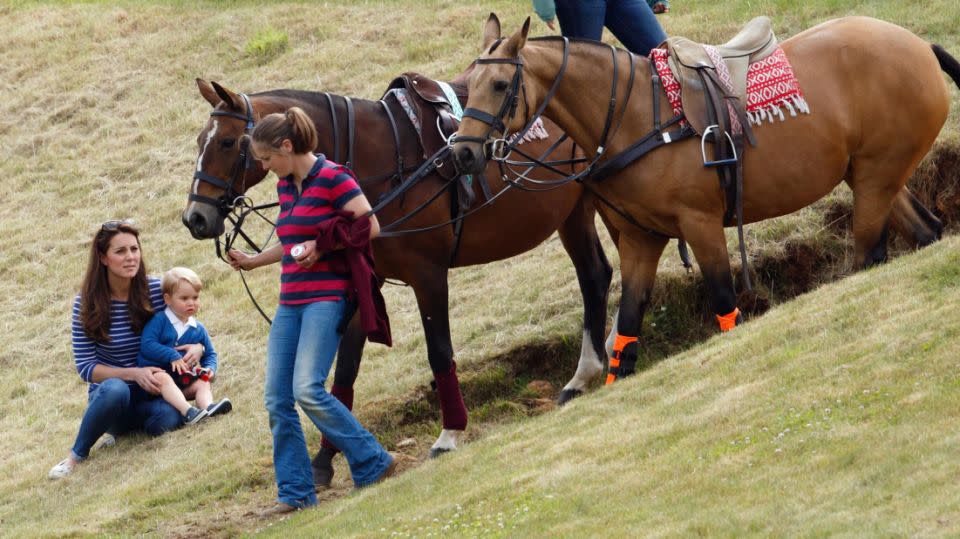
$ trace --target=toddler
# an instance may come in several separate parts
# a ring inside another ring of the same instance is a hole
[[[166,308],[156,313],[142,331],[138,367],[151,366],[165,368],[167,375],[161,375],[161,396],[182,414],[186,424],[194,424],[207,417],[230,412],[232,408],[230,400],[226,398],[214,403],[211,388],[211,382],[217,370],[218,358],[205,328],[193,317],[199,308],[199,295],[203,285],[196,273],[187,268],[176,267],[163,274],[161,288]],[[201,344],[205,348],[198,366],[187,365],[183,358],[180,349],[192,344]],[[188,399],[195,399],[196,406],[189,405]]]

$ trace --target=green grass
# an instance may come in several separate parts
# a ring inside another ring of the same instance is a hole
[[[526,537],[733,536],[878,536],[954,535],[960,531],[960,498],[953,486],[958,468],[954,448],[960,432],[960,376],[958,354],[960,240],[952,238],[920,253],[904,257],[882,268],[853,276],[780,306],[728,335],[718,336],[621,383],[588,396],[559,411],[492,430],[464,450],[411,471],[371,491],[313,509],[268,530],[268,536],[305,535],[318,528],[334,536],[444,535]]]
[[[195,242],[179,222],[197,155],[195,139],[210,111],[192,81],[198,76],[244,92],[293,87],[376,99],[394,76],[409,69],[449,79],[479,53],[481,25],[490,11],[498,12],[509,33],[531,12],[526,2],[390,1],[376,2],[7,2],[0,6],[0,185],[5,193],[0,208],[0,290],[5,348],[0,360],[0,536],[231,536],[267,527],[250,516],[274,498],[270,435],[261,400],[266,327],[249,304],[237,275],[215,258],[211,242]],[[320,508],[268,528],[277,535],[388,535],[392,533],[523,536],[656,535],[955,535],[959,518],[955,494],[956,400],[956,240],[828,287],[755,320],[729,337],[699,344],[714,334],[700,275],[685,276],[671,246],[663,259],[645,329],[644,372],[631,380],[553,412],[526,388],[533,379],[560,385],[572,374],[579,349],[581,305],[572,267],[555,236],[530,253],[505,262],[451,272],[452,339],[472,417],[464,452],[420,465],[440,427],[416,304],[409,288],[387,288],[395,347],[368,346],[357,388],[357,414],[392,450],[405,440],[405,473],[382,487],[348,495],[347,469],[339,460],[336,481]],[[74,373],[67,315],[85,264],[86,243],[101,221],[131,216],[141,223],[146,263],[153,274],[177,264],[193,267],[205,280],[201,318],[213,334],[224,365],[215,394],[232,397],[237,409],[228,417],[160,438],[122,437],[116,447],[99,451],[65,482],[49,483],[45,474],[71,447],[85,404],[86,387]],[[753,14],[771,14],[782,39],[829,17],[856,12],[895,21],[960,55],[960,11],[952,1],[775,2],[679,0],[661,20],[668,32],[720,43]],[[849,273],[850,242],[842,226],[831,225],[849,206],[849,191],[843,188],[806,211],[748,228],[750,250],[763,298],[772,304]],[[955,106],[925,177],[947,176],[922,185],[945,213],[956,212],[956,167],[931,170],[958,153],[957,90]],[[246,51],[267,27],[287,36],[284,52],[255,61]],[[250,286],[270,311],[276,298],[277,273],[272,269],[251,273]],[[271,185],[261,185],[251,193],[257,202],[272,198]],[[309,447],[317,448],[317,431],[307,426]],[[534,20],[534,34],[548,30]]]
[[[276,29],[268,27],[259,31],[251,40],[247,42],[244,48],[247,55],[253,57],[259,66],[274,60],[287,50],[289,41],[287,33]]]

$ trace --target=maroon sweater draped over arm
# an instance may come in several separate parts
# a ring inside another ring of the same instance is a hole
[[[392,339],[384,299],[380,290],[380,284],[374,272],[374,260],[369,236],[371,226],[369,218],[365,216],[354,219],[352,213],[337,209],[335,216],[320,223],[316,247],[318,251],[332,251],[338,246],[343,246],[347,265],[350,271],[351,283],[361,318],[361,326],[369,341],[392,346]]]

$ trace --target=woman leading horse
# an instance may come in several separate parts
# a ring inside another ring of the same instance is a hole
[[[470,78],[468,106],[454,142],[454,159],[465,173],[483,169],[489,162],[489,141],[522,130],[537,110],[554,121],[586,151],[590,160],[601,165],[644,137],[669,143],[616,171],[602,182],[585,180],[609,204],[598,207],[618,230],[623,290],[610,368],[614,374],[629,375],[634,371],[642,318],[650,296],[659,259],[669,237],[681,238],[691,246],[705,279],[712,309],[724,329],[740,322],[724,230],[725,195],[713,170],[704,166],[699,137],[670,143],[655,117],[671,119],[673,109],[654,84],[652,62],[600,43],[552,38],[527,39],[529,20],[509,39],[499,39],[499,24],[487,23],[484,52]],[[940,69],[944,69],[960,84],[960,64],[938,46],[932,46],[903,28],[870,18],[852,17],[823,23],[782,43],[812,113],[755,128],[756,146],[743,155],[742,223],[750,223],[795,212],[827,194],[842,180],[850,186],[854,197],[853,229],[856,266],[865,267],[885,260],[890,223],[919,246],[939,237],[939,224],[903,187],[933,143],[949,113],[949,93]]]
[[[452,224],[413,234],[377,239],[373,244],[379,277],[399,279],[411,286],[417,299],[426,338],[428,358],[440,401],[443,431],[430,452],[435,455],[454,448],[468,421],[457,378],[449,327],[447,273],[450,268],[493,262],[533,249],[556,230],[575,267],[584,301],[583,345],[577,372],[560,397],[562,401],[576,396],[603,367],[602,358],[607,296],[612,270],[603,253],[595,226],[595,209],[579,184],[574,183],[538,192],[509,188],[493,204],[478,210],[464,220],[459,241]],[[263,179],[267,172],[249,158],[249,148],[245,148],[245,134],[262,116],[296,106],[305,110],[319,129],[318,151],[335,159],[346,154],[365,194],[374,204],[423,163],[426,151],[400,103],[393,99],[374,101],[315,92],[276,90],[245,96],[213,83],[197,80],[201,95],[215,108],[198,137],[197,175],[215,180],[195,181],[182,220],[196,239],[215,238],[223,233],[225,213],[217,200],[231,202]],[[331,393],[351,408],[353,389],[365,340],[355,317],[342,337]],[[430,174],[376,214],[385,228],[429,200],[444,186],[453,164],[445,164],[446,169]],[[411,217],[403,227],[423,228],[450,221],[455,197],[442,195]],[[521,148],[539,158],[558,142],[549,159],[568,160],[574,151],[572,143],[559,140],[562,134],[556,126],[546,121],[547,139],[526,141]],[[488,193],[494,195],[506,186],[495,163],[484,174],[477,175],[472,185],[480,205]],[[333,450],[327,443],[314,460],[317,484],[329,483]],[[537,169],[527,175],[547,182],[558,176]],[[460,88],[466,77],[450,82],[454,88]],[[563,164],[565,171],[577,168]]]

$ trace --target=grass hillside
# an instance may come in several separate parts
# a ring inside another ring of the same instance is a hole
[[[287,523],[266,529],[270,537],[325,535],[337,536],[628,537],[689,537],[956,536],[960,531],[960,492],[954,487],[960,468],[955,452],[960,436],[960,374],[960,240],[952,238],[924,251],[829,285],[776,308],[730,334],[715,337],[628,380],[577,401],[556,412],[497,429],[457,453],[412,470],[373,489],[292,517]]]
[[[525,1],[231,2],[38,2],[13,0],[0,4],[0,237],[0,300],[5,347],[0,368],[0,534],[17,537],[86,535],[231,536],[266,526],[251,516],[275,498],[270,437],[261,394],[267,328],[250,305],[237,275],[215,258],[211,242],[195,242],[180,222],[197,154],[196,138],[210,110],[193,83],[198,76],[246,93],[276,88],[320,90],[375,100],[395,74],[411,70],[450,79],[478,54],[482,22],[495,10],[510,32],[531,12]],[[469,442],[457,456],[422,462],[440,427],[415,300],[407,287],[386,288],[395,347],[368,346],[357,387],[357,415],[388,447],[406,454],[400,479],[351,495],[344,464],[320,507],[268,529],[281,535],[388,535],[392,534],[531,535],[803,535],[956,535],[959,521],[951,450],[956,444],[956,326],[956,239],[865,274],[858,274],[755,319],[734,334],[662,360],[714,335],[700,277],[685,275],[670,248],[663,259],[644,335],[646,369],[640,376],[529,421],[550,408],[551,394],[526,389],[532,379],[546,379],[556,388],[572,375],[579,348],[581,305],[572,267],[555,236],[533,251],[509,261],[451,272],[452,337],[471,416]],[[153,275],[176,264],[194,267],[205,281],[201,318],[212,334],[223,364],[215,395],[232,397],[232,415],[155,439],[124,437],[112,448],[99,450],[67,481],[49,482],[45,473],[70,449],[86,402],[86,386],[75,374],[69,342],[69,309],[85,266],[88,240],[103,220],[132,216],[141,226],[145,262]],[[905,1],[676,0],[661,21],[668,33],[722,43],[753,15],[770,14],[782,39],[836,15],[865,14],[896,22],[960,55],[960,9],[953,0]],[[757,311],[849,273],[849,191],[843,187],[809,209],[747,230],[761,296]],[[960,152],[956,87],[953,112],[934,152],[912,185],[950,224],[957,213]],[[275,268],[250,273],[250,286],[271,311],[278,287]],[[274,196],[267,181],[250,193],[259,202]],[[307,426],[309,447],[317,448],[316,429]],[[535,20],[534,34],[549,31]]]

